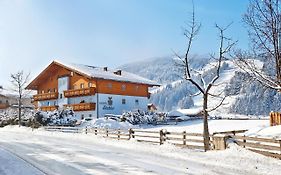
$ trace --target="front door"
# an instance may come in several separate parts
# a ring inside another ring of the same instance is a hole
[[[61,77],[59,78],[58,79],[58,92],[59,96],[58,101],[58,105],[61,109],[63,106],[63,105],[68,104],[68,98],[65,98],[64,96],[64,92],[65,90],[69,90],[69,77]]]

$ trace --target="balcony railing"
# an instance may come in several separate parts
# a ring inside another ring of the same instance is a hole
[[[51,93],[46,93],[34,95],[33,97],[34,101],[39,101],[46,100],[57,99],[58,97],[58,92],[49,92]]]
[[[68,107],[72,108],[74,111],[84,111],[95,110],[96,106],[96,103],[80,103],[78,104],[70,104],[64,105],[65,108]]]
[[[84,96],[95,95],[96,89],[95,87],[89,87],[91,88],[76,89],[64,91],[64,95],[65,97],[69,97]]]
[[[1,103],[0,105],[0,109],[5,109],[9,107],[9,104],[5,103]]]
[[[53,111],[58,109],[58,106],[42,106],[40,107],[41,111]]]

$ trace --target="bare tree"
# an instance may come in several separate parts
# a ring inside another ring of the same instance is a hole
[[[251,0],[247,11],[244,16],[243,20],[248,27],[248,32],[252,47],[251,50],[246,52],[239,50],[235,52],[235,57],[238,58],[236,62],[237,65],[250,75],[250,77],[255,79],[267,87],[278,90],[281,90],[281,38],[281,23],[280,4],[279,0]],[[250,59],[252,58],[258,58],[273,65],[274,67],[270,67],[262,66],[261,61]],[[271,69],[274,69],[274,73],[272,73]]]
[[[11,74],[11,81],[13,88],[12,86],[12,91],[16,92],[17,93],[18,105],[18,112],[19,126],[21,126],[21,122],[22,108],[22,101],[23,99],[27,94],[25,90],[26,89],[24,89],[28,82],[29,76],[31,74],[24,74],[24,72],[22,71],[18,71],[17,73]]]
[[[208,112],[215,110],[222,105],[225,98],[220,95],[222,94],[214,94],[210,93],[211,88],[215,86],[219,86],[219,84],[215,84],[220,77],[220,73],[222,64],[225,59],[226,59],[225,55],[230,52],[231,48],[234,46],[235,42],[231,42],[230,39],[225,37],[224,34],[225,31],[229,26],[222,28],[217,25],[216,26],[219,32],[219,37],[220,41],[219,48],[219,52],[218,56],[212,55],[211,58],[214,62],[211,63],[214,68],[215,72],[211,81],[207,82],[205,81],[205,77],[201,71],[196,71],[191,69],[190,64],[190,52],[192,44],[194,40],[200,29],[200,25],[195,19],[194,6],[193,8],[192,17],[191,21],[187,24],[187,28],[184,29],[184,35],[187,39],[187,46],[186,51],[184,56],[176,55],[181,61],[181,63],[177,65],[183,69],[184,75],[184,79],[188,81],[197,88],[199,92],[196,95],[202,94],[203,98],[203,127],[204,147],[205,151],[210,150],[209,144],[210,140],[209,136],[208,119]],[[209,109],[208,103],[209,95],[216,98],[220,98],[220,102],[216,105]],[[225,47],[225,41],[227,41],[227,45]]]

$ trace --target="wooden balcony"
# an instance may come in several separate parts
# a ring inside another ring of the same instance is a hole
[[[86,111],[95,110],[96,106],[96,103],[80,103],[78,104],[70,104],[64,105],[65,108],[68,107],[72,108],[74,111]]]
[[[64,96],[68,98],[68,97],[72,97],[83,96],[95,95],[96,91],[96,88],[94,87],[89,87],[91,88],[76,89],[64,91]]]
[[[51,93],[46,93],[34,95],[33,97],[34,101],[41,101],[46,100],[57,99],[58,97],[58,92],[49,92]]]
[[[58,106],[42,106],[40,107],[41,111],[53,111],[58,109]]]
[[[9,107],[9,104],[5,103],[1,103],[0,105],[0,109],[5,109]]]

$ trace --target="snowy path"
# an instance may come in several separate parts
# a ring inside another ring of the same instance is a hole
[[[238,174],[264,174],[261,172],[266,172],[275,168],[281,167],[281,163],[273,159],[266,158],[243,150],[235,150],[219,152],[213,151],[207,153],[176,148],[174,146],[166,145],[163,146],[137,143],[130,141],[118,141],[101,138],[88,135],[78,134],[53,133],[42,131],[37,131],[33,132],[23,129],[0,129],[0,145],[5,148],[19,155],[34,165],[48,174],[54,175],[59,174],[75,175],[80,174],[97,174],[101,175],[106,174],[209,174],[227,174],[231,175]],[[0,161],[4,161],[1,155]],[[238,151],[242,151],[240,156]],[[34,173],[26,173],[29,174],[38,174]],[[280,171],[280,168],[276,172]]]

